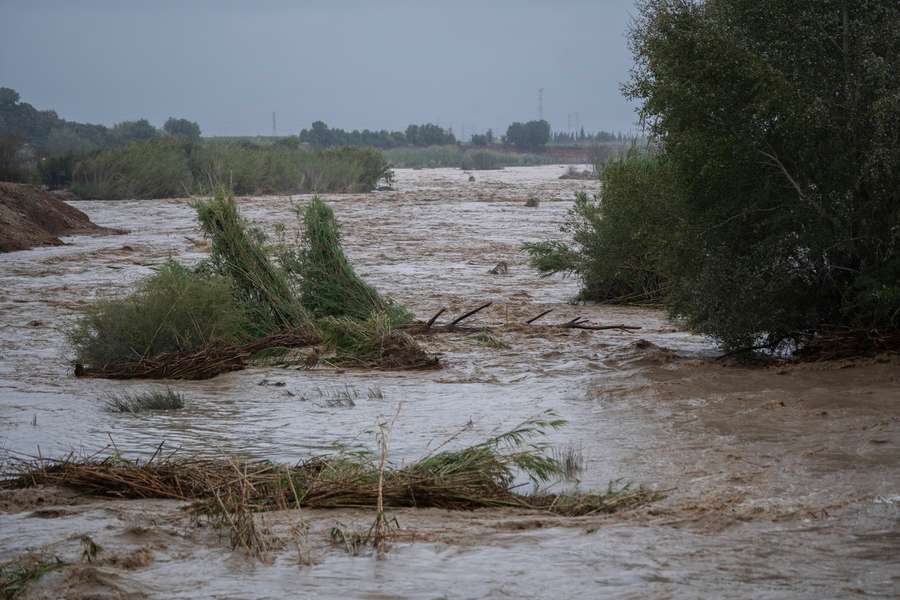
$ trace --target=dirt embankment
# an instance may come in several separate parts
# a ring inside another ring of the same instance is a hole
[[[55,245],[63,245],[58,236],[80,234],[115,234],[123,231],[100,227],[90,221],[86,214],[66,203],[67,194],[45,191],[35,186],[5,182],[0,182],[0,252],[8,252],[29,249],[36,246]]]

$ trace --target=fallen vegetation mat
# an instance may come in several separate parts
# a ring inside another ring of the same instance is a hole
[[[603,492],[543,492],[538,486],[572,478],[571,465],[545,445],[530,441],[564,422],[550,418],[530,419],[508,432],[459,450],[437,450],[410,464],[395,466],[369,453],[343,453],[314,457],[292,466],[262,461],[243,461],[235,459],[213,459],[161,458],[159,452],[147,461],[131,461],[116,457],[30,461],[21,463],[0,484],[4,489],[47,485],[60,486],[88,494],[119,498],[166,498],[194,501],[191,511],[212,516],[292,508],[433,507],[455,510],[468,510],[490,507],[510,507],[546,511],[566,516],[591,515],[635,507],[659,499],[660,494],[644,487],[612,486]],[[532,493],[523,492],[521,477],[525,476],[535,485]],[[239,498],[240,510],[234,503]]]
[[[75,376],[114,379],[131,379],[136,378],[198,380],[209,379],[223,373],[246,368],[254,355],[260,351],[278,348],[288,349],[312,346],[320,341],[318,337],[309,334],[289,333],[280,333],[240,345],[213,346],[194,351],[164,353],[151,357],[128,361],[120,361],[105,365],[90,367],[78,364],[75,369]]]

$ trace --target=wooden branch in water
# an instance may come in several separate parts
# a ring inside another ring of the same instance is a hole
[[[573,323],[568,323],[558,326],[560,327],[570,329],[591,330],[595,331],[602,330],[623,330],[625,331],[640,330],[641,326],[629,326],[624,324],[608,325],[595,325],[585,324],[585,320],[580,320]]]
[[[426,328],[430,329],[434,324],[439,317],[446,311],[446,307],[443,307],[429,319],[426,324]]]
[[[546,315],[553,311],[553,309],[549,309],[545,311],[530,319],[526,321],[525,320],[525,324],[531,324]]]
[[[470,317],[493,304],[492,302],[488,302],[458,317],[451,322],[446,328],[451,329],[464,320]]]

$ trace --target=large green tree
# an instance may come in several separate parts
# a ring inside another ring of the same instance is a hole
[[[826,325],[900,328],[900,6],[898,0],[644,0],[631,36],[636,65],[626,93],[641,102],[643,117],[660,142],[684,202],[688,227],[679,234],[680,258],[672,272],[672,308],[698,330],[713,335],[731,347],[790,339]]]

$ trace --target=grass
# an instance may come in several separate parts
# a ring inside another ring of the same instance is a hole
[[[494,335],[487,329],[484,329],[474,336],[475,341],[483,346],[494,349],[510,349],[510,345],[503,341]]]
[[[66,565],[59,557],[29,553],[18,557],[10,561],[0,565],[0,600],[13,600],[23,594],[30,583],[38,580],[45,574],[62,567]]]
[[[540,203],[539,199],[536,197],[530,197],[526,200],[525,205],[526,207],[533,208],[537,207],[541,204]]]
[[[134,393],[136,394],[122,393],[110,395],[105,403],[109,411],[124,413],[134,413],[152,410],[176,410],[184,407],[184,396],[168,388],[163,390]]]
[[[515,507],[572,516],[603,513],[636,506],[658,499],[659,495],[648,488],[612,485],[603,492],[549,492],[545,487],[568,478],[571,470],[541,438],[564,423],[551,413],[528,419],[511,430],[478,443],[456,450],[445,450],[448,440],[412,464],[394,465],[373,454],[344,452],[312,457],[293,466],[273,464],[267,461],[243,462],[232,459],[188,459],[155,457],[146,462],[124,460],[120,457],[53,460],[23,464],[0,485],[5,488],[28,487],[45,484],[56,485],[87,493],[123,498],[171,498],[195,501],[193,512],[213,516],[232,511],[225,499],[237,497],[250,513],[300,506],[307,508],[377,508],[428,507],[463,510],[491,507]],[[523,491],[520,478],[531,480],[533,491]]]

